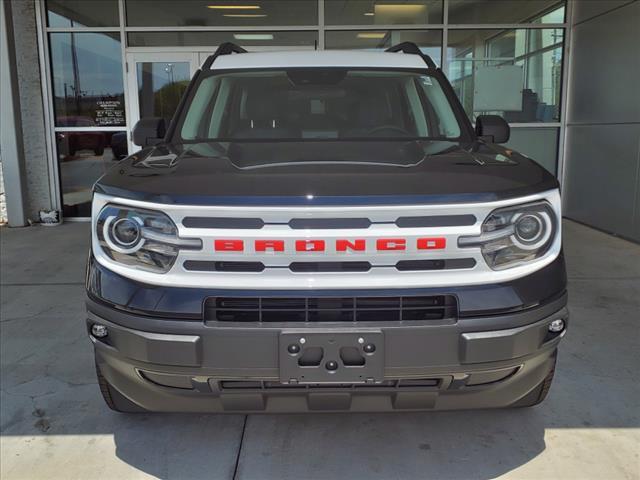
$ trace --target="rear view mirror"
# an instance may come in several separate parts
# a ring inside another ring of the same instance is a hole
[[[497,115],[479,115],[476,120],[476,133],[479,137],[483,137],[490,142],[499,144],[508,142],[510,135],[510,128],[507,122],[501,117]]]
[[[166,133],[166,123],[164,118],[158,117],[141,118],[135,125],[132,132],[133,142],[136,145],[142,147],[146,147],[155,145],[163,141]]]

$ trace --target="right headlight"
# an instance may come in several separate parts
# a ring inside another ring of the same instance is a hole
[[[158,273],[166,273],[173,265],[181,249],[198,250],[202,248],[201,239],[183,238],[179,237],[177,228],[171,219],[161,212],[131,207],[108,204],[99,212],[96,223],[96,230],[99,246],[106,255],[114,262],[137,269]]]
[[[459,247],[480,247],[483,256],[488,265],[495,270],[502,270],[526,263],[541,257],[549,250],[558,232],[558,221],[551,205],[546,200],[532,203],[499,209],[492,212],[483,223],[481,235],[461,237],[458,242]]]

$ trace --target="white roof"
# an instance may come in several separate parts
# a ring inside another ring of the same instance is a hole
[[[277,67],[374,67],[397,68],[426,68],[426,64],[420,56],[415,54],[340,50],[326,50],[322,51],[288,51],[266,52],[234,54],[223,55],[216,58],[211,68],[216,70],[224,69],[270,68]]]

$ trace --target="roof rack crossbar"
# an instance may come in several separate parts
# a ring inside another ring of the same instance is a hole
[[[415,43],[406,41],[393,46],[385,50],[385,52],[395,53],[400,52],[407,54],[414,54],[420,56],[424,61],[429,68],[437,69],[437,66],[430,56],[422,52],[418,46]]]
[[[233,43],[229,42],[225,42],[220,45],[215,52],[206,59],[201,68],[202,70],[206,70],[210,69],[216,58],[222,55],[229,55],[235,53],[247,53],[247,50]]]

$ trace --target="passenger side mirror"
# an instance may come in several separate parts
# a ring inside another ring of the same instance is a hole
[[[145,147],[152,146],[162,142],[166,133],[166,122],[164,118],[158,117],[141,118],[135,125],[132,132],[133,142],[136,146]]]
[[[489,141],[496,144],[506,143],[510,137],[510,128],[507,122],[501,117],[497,115],[481,115],[476,118],[476,133],[479,137],[483,137]]]

